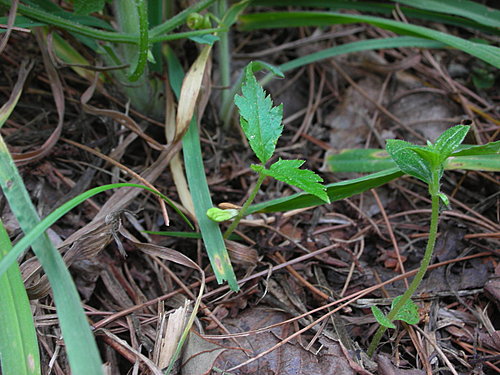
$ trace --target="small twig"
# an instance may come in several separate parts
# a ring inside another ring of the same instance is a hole
[[[457,372],[452,364],[446,356],[442,350],[429,336],[426,332],[417,326],[415,324],[414,328],[419,331],[434,348],[443,361],[448,367],[448,368],[454,375],[458,375],[458,372]]]

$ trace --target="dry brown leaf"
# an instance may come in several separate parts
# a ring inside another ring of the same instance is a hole
[[[190,301],[186,299],[184,305],[175,310],[174,312],[169,315],[167,325],[164,333],[161,339],[160,350],[157,364],[160,369],[167,368],[175,352],[186,323]]]
[[[50,153],[57,142],[61,134],[64,121],[65,105],[64,94],[61,81],[55,68],[52,64],[46,48],[46,43],[42,30],[36,27],[35,32],[36,38],[41,50],[45,68],[48,76],[58,115],[58,122],[56,127],[45,143],[36,149],[37,150],[21,153],[11,153],[13,158],[17,165],[24,165],[39,160]]]
[[[175,140],[179,141],[187,130],[193,116],[196,104],[201,87],[202,80],[205,72],[205,69],[211,49],[211,45],[205,45],[196,60],[190,68],[183,81],[179,102],[176,121],[176,131]]]
[[[81,103],[84,110],[89,113],[100,116],[105,116],[111,118],[120,124],[126,127],[147,142],[151,148],[160,151],[164,150],[166,147],[155,140],[146,134],[144,132],[138,124],[130,117],[118,111],[106,109],[101,109],[88,104],[93,95],[98,83],[98,75],[96,72],[94,80],[87,90],[81,95]]]
[[[303,348],[300,344],[287,342],[276,350],[261,358],[239,369],[232,371],[235,375],[244,374],[253,374],[308,375],[312,374],[317,375],[352,375],[356,374],[345,357],[338,343],[331,340],[329,345],[321,350],[316,354]],[[244,347],[239,350],[230,350],[221,354],[215,365],[224,370],[245,362],[249,357],[243,353],[243,349],[252,357],[265,350],[281,342],[284,337],[290,334],[290,328],[287,324],[259,334],[253,334],[241,340]],[[285,314],[259,308],[248,309],[234,319],[225,319],[225,325],[232,332],[241,332],[258,329],[285,320]],[[224,344],[229,343],[224,340]]]
[[[188,340],[184,349],[182,357],[181,374],[184,375],[208,375],[211,371],[215,362],[220,355],[228,349],[222,347],[216,343],[207,340],[194,331],[191,331]]]

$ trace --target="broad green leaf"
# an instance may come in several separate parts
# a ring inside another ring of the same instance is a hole
[[[282,111],[283,106],[273,107],[271,97],[267,95],[257,81],[253,74],[251,67],[247,66],[245,70],[245,76],[242,88],[242,96],[236,95],[234,101],[240,112],[240,123],[252,149],[263,165],[270,159],[274,152],[277,141],[281,134],[283,129],[282,120]]]
[[[390,328],[395,329],[396,327],[385,315],[377,306],[371,306],[372,313],[379,324],[387,328]]]
[[[222,209],[215,207],[213,207],[207,210],[207,217],[216,222],[222,222],[227,221],[237,216],[239,212],[238,210],[234,209]]]
[[[394,318],[394,320],[400,320],[405,322],[409,324],[417,324],[420,319],[419,315],[418,306],[410,299],[408,299],[401,309],[398,312]],[[391,309],[394,308],[402,296],[397,296],[393,301],[391,305]]]
[[[331,202],[349,197],[382,185],[399,177],[403,174],[397,167],[392,169],[386,170],[355,179],[338,182],[326,185],[327,194]],[[311,207],[324,204],[324,201],[311,194],[303,193],[299,193],[293,195],[259,203],[251,206],[247,212],[248,214],[258,212],[272,212],[289,211],[294,209]]]
[[[410,149],[413,145],[408,142],[400,140],[387,140],[386,147],[387,151],[402,171],[427,183],[430,183],[432,178],[432,172],[428,163],[420,156]]]
[[[312,194],[324,201],[330,203],[325,186],[320,183],[324,180],[318,175],[312,171],[305,169],[299,169],[306,162],[303,160],[284,160],[280,159],[271,165],[269,169],[262,168],[261,173],[274,178],[278,180],[297,187],[308,193]],[[253,168],[262,166],[252,166]]]
[[[436,141],[434,146],[436,150],[440,153],[441,157],[441,161],[443,161],[462,143],[470,128],[470,126],[462,125],[458,125],[448,129],[439,136]]]

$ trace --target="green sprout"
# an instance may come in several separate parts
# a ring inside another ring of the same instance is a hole
[[[276,144],[283,131],[282,117],[283,105],[273,107],[271,98],[258,83],[254,75],[254,71],[261,68],[263,64],[256,62],[250,62],[245,69],[242,90],[242,96],[236,95],[234,101],[239,110],[241,126],[251,148],[261,163],[251,165],[251,169],[258,174],[258,179],[248,198],[238,212],[234,210],[209,209],[206,214],[210,219],[219,222],[235,218],[224,234],[224,238],[228,238],[245,214],[257,194],[262,183],[267,176],[300,188],[306,192],[315,196],[328,203],[330,202],[325,186],[320,183],[324,180],[312,171],[299,168],[306,162],[302,160],[284,160],[280,159],[267,167],[266,166],[273,155],[275,151]]]
[[[380,326],[373,338],[368,350],[368,356],[373,354],[387,328],[395,328],[393,320],[401,320],[409,324],[416,324],[419,320],[418,309],[411,298],[419,286],[429,266],[435,245],[438,227],[440,199],[445,205],[449,204],[448,198],[440,191],[440,180],[443,175],[445,162],[460,145],[471,127],[463,125],[458,125],[450,128],[440,135],[434,144],[428,141],[426,146],[419,146],[400,140],[388,140],[386,146],[387,151],[394,161],[402,171],[421,180],[428,185],[432,201],[432,208],[429,238],[421,265],[414,279],[404,294],[395,298],[390,311],[386,317],[378,307],[372,305],[372,311]]]

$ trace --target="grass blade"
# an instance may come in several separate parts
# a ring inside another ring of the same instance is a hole
[[[344,14],[332,12],[268,12],[243,15],[240,17],[241,25],[241,29],[246,31],[267,28],[295,27],[304,26],[329,26],[335,24],[366,23],[400,34],[421,37],[441,42],[451,47],[461,50],[482,60],[496,67],[500,67],[500,48],[477,43],[424,27],[378,17],[359,15]]]
[[[194,205],[197,220],[210,261],[218,282],[221,283],[226,279],[231,289],[235,291],[239,290],[236,277],[232,268],[223,237],[218,224],[210,220],[206,214],[207,210],[213,206],[204,170],[205,170],[202,157],[198,129],[195,118],[193,118],[187,131],[183,138],[183,151],[187,177]],[[179,98],[181,85],[184,74],[180,65],[171,51],[167,50],[167,55],[169,71],[169,76],[172,88],[177,97]]]
[[[91,332],[80,301],[79,296],[70,274],[61,256],[47,236],[43,234],[31,245],[48,277],[53,293],[61,329],[66,345],[67,354],[72,371],[74,375],[97,374],[102,374],[102,364],[95,340]],[[12,158],[0,136],[0,185],[13,213],[18,220],[22,230],[26,233],[33,229],[39,221],[38,216]]]
[[[334,11],[345,10],[375,13],[390,16],[397,10],[395,4],[387,2],[383,3],[347,0],[337,0],[333,1],[329,0],[254,0],[252,4],[255,6],[277,6],[296,7],[300,6],[324,8]],[[421,2],[408,0],[409,4],[416,8],[401,6],[398,8],[406,17],[413,18],[461,27],[465,27],[487,32],[498,35],[500,30],[468,19],[461,18],[444,13],[439,13],[433,10],[418,9]]]
[[[183,140],[184,159],[186,167],[186,172],[195,208],[195,212],[206,249],[213,269],[219,283],[222,283],[225,279],[233,291],[239,290],[235,274],[232,268],[222,234],[219,225],[208,218],[206,214],[207,210],[213,206],[204,171],[197,124],[195,120],[193,120]]]
[[[404,174],[397,168],[390,169],[354,179],[330,184],[326,185],[328,196],[331,202],[352,196],[382,185]],[[322,200],[313,195],[304,193],[299,193],[293,195],[264,202],[253,205],[248,209],[247,213],[263,212],[264,213],[286,211],[301,208],[311,207],[324,204]]]
[[[500,28],[500,11],[483,5],[477,2],[465,0],[421,0],[417,1],[411,0],[395,0],[396,2],[405,4],[416,8],[458,16],[470,19],[484,25],[490,26],[496,28]]]
[[[5,374],[28,375],[35,375],[41,373],[39,352],[37,338],[29,301],[24,285],[19,267],[17,263],[13,263],[8,269],[0,278],[0,359],[2,372]],[[7,254],[12,247],[9,237],[2,222],[0,220],[0,258]]]
[[[367,173],[378,172],[387,169],[396,167],[396,163],[391,159],[387,151],[380,149],[348,149],[340,151],[338,154],[330,154],[326,156],[326,163],[329,171],[334,172],[350,172]]]
[[[500,172],[500,157],[497,155],[472,155],[470,156],[465,156],[449,157],[445,163],[445,169],[454,169],[475,170],[496,172]]]
[[[329,171],[334,172],[357,172],[362,173],[382,171],[396,166],[394,162],[385,150],[379,149],[346,149],[337,154],[327,155],[326,162]],[[445,161],[444,166],[445,170],[456,169],[494,171],[500,171],[500,158],[497,156],[500,152],[500,141],[481,145],[462,145]]]

